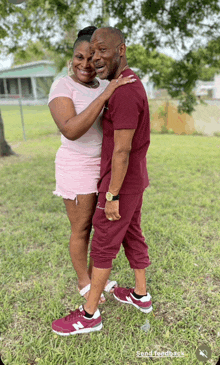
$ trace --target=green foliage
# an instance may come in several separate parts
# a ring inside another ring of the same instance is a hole
[[[139,76],[142,77],[147,74],[148,74],[157,87],[164,87],[164,84],[163,80],[166,80],[169,72],[172,68],[174,61],[172,58],[160,53],[155,50],[150,52],[143,46],[139,44],[133,44],[127,47],[127,57],[128,63],[130,67],[135,67],[139,69]]]
[[[190,115],[191,115],[194,110],[195,112],[195,105],[197,105],[197,99],[194,93],[192,92],[187,94],[179,96],[178,112],[181,113],[186,113]]]
[[[167,89],[169,94],[174,98],[179,99],[178,111],[190,114],[194,111],[197,103],[196,97],[193,91],[196,85],[197,80],[202,80],[207,81],[212,80],[215,74],[220,71],[220,50],[219,43],[213,41],[208,44],[207,48],[200,48],[196,51],[189,51],[181,60],[176,61],[169,57],[154,50],[150,52],[143,46],[139,44],[133,44],[127,47],[127,55],[128,63],[131,67],[135,67],[139,70],[137,73],[140,78],[147,74],[154,83],[157,88],[162,88]]]
[[[158,109],[158,116],[159,118],[163,118],[167,117],[167,108],[163,106],[160,106]]]
[[[134,43],[128,51],[129,65],[139,68],[139,76],[149,73],[156,86],[166,88],[171,96],[180,98],[181,108],[188,112],[192,111],[195,100],[193,96],[193,90],[198,79],[207,80],[212,79],[215,73],[220,71],[220,35],[219,31],[220,15],[220,4],[218,0],[144,0],[139,4],[134,0],[102,0],[103,10],[101,15],[97,15],[95,19],[90,19],[90,22],[99,26],[107,24],[109,17],[116,19],[116,26],[124,32],[127,38],[127,43]],[[84,14],[86,3],[89,8],[97,1],[93,0],[72,1],[68,0],[29,0],[18,6],[11,4],[6,0],[2,0],[0,6],[1,19],[0,38],[0,46],[5,47],[8,53],[20,52],[20,56],[24,58],[28,43],[33,38],[41,42],[43,49],[53,52],[58,70],[60,70],[66,65],[66,61],[71,58],[73,41],[76,35],[77,21],[79,14]],[[158,49],[168,46],[183,55],[176,61],[159,53]],[[11,41],[6,42],[9,36]],[[41,57],[39,53],[34,56]],[[187,48],[190,41],[190,49]]]
[[[14,59],[13,66],[18,65],[24,64],[30,62],[42,60],[47,60],[54,61],[58,72],[62,70],[66,65],[68,60],[71,59],[72,55],[72,48],[68,49],[70,50],[64,54],[60,53],[59,53],[52,47],[47,48],[47,46],[41,41],[34,42],[30,41],[29,40],[25,48],[20,46],[16,50],[14,54]]]
[[[204,72],[204,65],[200,66],[200,60],[197,56],[197,54],[189,53],[182,61],[176,61],[169,57],[156,51],[149,52],[142,46],[137,44],[127,47],[128,63],[131,67],[136,67],[140,70],[138,73],[141,78],[147,73],[157,88],[165,88],[173,98],[179,99],[178,111],[190,114],[194,111],[194,107],[197,103],[197,99],[193,92],[197,81],[202,71]]]
[[[154,44],[152,41],[167,44],[174,48],[177,47],[179,42],[181,42],[181,48],[185,48],[189,39],[192,39],[199,32],[200,36],[208,37],[216,35],[215,32],[219,30],[219,26],[218,25],[219,21],[220,5],[218,0],[176,0],[172,1],[162,0],[145,0],[142,4],[141,10],[142,12],[142,23],[148,21],[150,32],[145,35],[145,39],[150,40],[150,44],[154,49]],[[207,17],[210,17],[211,21],[206,23],[205,21]],[[167,39],[162,40],[161,35],[165,35]],[[153,23],[155,27],[152,26]]]
[[[214,67],[205,67],[201,70],[200,79],[200,80],[205,81],[213,81],[215,74],[219,72],[219,69]]]
[[[54,56],[53,52],[49,50],[44,48],[44,47],[41,41],[35,42],[29,41],[25,49],[19,48],[17,50],[14,54],[14,60],[13,65],[19,65],[24,64],[30,62],[42,60],[53,60]]]

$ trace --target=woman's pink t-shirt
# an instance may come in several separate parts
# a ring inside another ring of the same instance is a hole
[[[56,169],[56,189],[54,192],[55,195],[61,196],[65,199],[69,199],[73,200],[77,198],[77,194],[88,194],[97,192],[97,183],[100,177],[100,167],[101,159],[102,139],[103,135],[102,130],[102,111],[99,116],[89,130],[82,136],[78,139],[74,141],[69,140],[61,134],[61,140],[62,144],[57,152],[55,161]],[[89,104],[101,94],[108,85],[108,81],[99,80],[100,86],[95,89],[86,87],[76,82],[70,76],[65,76],[54,81],[51,87],[48,104],[56,97],[67,97],[72,100],[77,114],[78,114],[87,108]]]
[[[57,97],[68,97],[73,101],[76,112],[78,115],[80,113],[88,107],[88,105],[100,95],[108,85],[108,81],[103,80],[99,80],[100,85],[97,89],[92,88],[88,88],[76,82],[69,76],[66,76],[54,81],[51,87],[48,103],[52,100]],[[101,113],[100,115],[89,130],[82,136],[78,139],[74,141],[68,140],[65,136],[61,135],[61,139],[62,145],[69,149],[75,154],[77,158],[88,157],[101,157],[102,137],[102,130]]]

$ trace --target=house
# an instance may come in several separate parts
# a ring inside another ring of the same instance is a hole
[[[2,70],[0,70],[0,104],[17,104],[16,97],[17,99],[21,95],[23,104],[47,104],[47,97],[53,80],[68,74],[67,67],[64,67],[57,75],[57,71],[53,61],[42,60],[25,64]],[[154,98],[154,91],[153,83],[149,81],[149,77],[147,75],[141,80],[149,98]]]
[[[23,103],[28,104],[45,104],[46,99],[51,85],[56,74],[56,68],[54,62],[46,60],[42,60],[25,64],[2,70],[0,70],[0,104],[13,104],[13,101],[21,95]]]
[[[214,86],[215,84],[214,89],[213,98],[216,99],[220,99],[220,75],[215,75],[214,80]]]
[[[195,90],[196,96],[200,97],[205,96],[203,97],[208,97],[213,98],[214,90],[214,81],[203,81],[199,80],[197,82]]]
[[[67,75],[67,67],[65,67],[58,75],[54,62],[45,60],[28,63],[3,70],[0,70],[0,104],[16,104],[19,102],[15,99],[22,95],[22,104],[47,104],[47,97],[53,80],[59,77]],[[195,90],[197,96],[206,96],[215,99],[220,99],[220,75],[216,75],[213,82],[208,82],[198,81]],[[147,93],[149,99],[153,99],[164,98],[162,94],[161,94],[163,90],[158,90],[154,89],[154,84],[149,80],[149,76],[145,75],[141,80]],[[135,72],[136,68],[132,68]],[[167,92],[165,97],[168,97]]]
[[[220,99],[220,75],[215,75],[214,80],[212,81],[203,81],[199,80],[197,83],[195,90],[196,95],[200,97],[203,96],[213,99]]]

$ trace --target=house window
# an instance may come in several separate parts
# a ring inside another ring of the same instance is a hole
[[[14,95],[19,94],[18,86],[18,82],[16,78],[9,78],[11,79],[7,79],[7,89],[9,94]]]

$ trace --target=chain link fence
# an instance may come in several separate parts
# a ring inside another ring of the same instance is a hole
[[[151,120],[151,128],[152,132],[170,133],[174,133],[179,135],[184,134],[190,135],[191,134],[198,134],[211,136],[216,135],[220,135],[220,100],[207,100],[202,103],[200,103],[195,107],[195,111],[191,115],[178,113],[178,100],[160,98],[162,99],[149,99],[150,114]],[[21,122],[24,138],[25,140],[25,123],[22,111],[22,105],[46,105],[48,99],[44,98],[37,100],[33,98],[25,98],[18,95],[12,95],[8,98],[0,96],[0,105],[16,105],[20,108]]]

